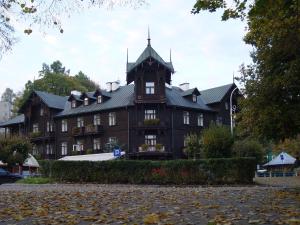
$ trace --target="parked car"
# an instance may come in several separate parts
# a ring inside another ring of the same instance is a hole
[[[22,179],[22,176],[21,175],[11,174],[11,173],[7,171],[2,168],[0,168],[0,185],[4,183],[13,183],[20,179]]]

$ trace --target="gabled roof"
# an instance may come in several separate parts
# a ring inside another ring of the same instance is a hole
[[[285,152],[281,152],[279,155],[269,162],[263,165],[264,166],[275,166],[286,165],[290,165],[295,163],[296,159]]]
[[[60,96],[45,92],[39,91],[34,91],[42,100],[49,108],[62,109],[64,109],[65,103],[68,97],[69,96]]]
[[[86,92],[82,93],[82,95],[80,97],[82,100],[85,96],[91,99],[95,99],[94,94],[96,92],[92,91],[94,92]]]
[[[127,73],[129,73],[135,68],[142,63],[147,59],[150,58],[154,59],[162,65],[169,69],[171,73],[174,73],[174,69],[172,63],[173,62],[165,62],[159,55],[152,47],[149,43],[148,45],[139,57],[135,63],[127,63]]]
[[[235,87],[236,86],[234,83],[230,83],[232,84],[229,84],[213,88],[200,91],[201,95],[197,98],[199,99],[200,98],[205,102],[203,103],[209,104],[221,102],[224,97],[233,86]]]
[[[24,123],[24,114],[21,114],[17,116],[4,122],[0,123],[0,127],[4,127],[6,126],[13,125],[17,124]]]
[[[82,101],[82,100],[79,95],[71,94],[68,98],[67,100],[70,101],[73,99],[77,101]]]
[[[189,96],[195,93],[198,97],[200,94],[200,93],[197,88],[191,88],[193,89],[189,89],[185,91],[183,91],[181,95],[184,97],[187,96]]]

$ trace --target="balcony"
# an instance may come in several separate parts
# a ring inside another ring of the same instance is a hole
[[[85,129],[85,134],[89,135],[90,134],[95,134],[104,133],[104,129],[102,125],[96,125],[90,124],[86,126]]]
[[[73,137],[74,136],[83,136],[84,134],[85,127],[74,127],[72,130]]]
[[[134,152],[130,152],[128,153],[128,157],[131,159],[136,159],[155,160],[161,160],[172,159],[173,157],[173,153],[166,150],[165,146],[158,144],[154,146],[150,146],[145,144],[143,144]]]
[[[143,129],[166,129],[167,127],[167,123],[164,121],[159,120],[161,119],[146,119],[142,122],[138,122],[138,128]]]
[[[146,144],[144,144],[140,146],[138,150],[140,151],[138,152],[165,152],[165,147],[161,144],[157,144],[154,146],[150,146]]]

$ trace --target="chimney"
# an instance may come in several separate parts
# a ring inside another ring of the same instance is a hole
[[[111,90],[111,91],[115,91],[119,88],[120,84],[120,81],[118,80],[116,81],[110,83],[112,83]]]
[[[189,88],[189,83],[183,83],[179,85],[180,89],[184,91],[188,90]]]
[[[77,90],[72,90],[71,92],[71,96],[72,95],[80,96],[81,94],[81,92]]]
[[[112,82],[107,82],[106,85],[106,90],[107,92],[111,92],[112,90]]]

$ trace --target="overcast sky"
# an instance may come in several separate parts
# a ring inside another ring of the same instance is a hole
[[[233,74],[237,72],[240,64],[250,62],[249,52],[251,48],[243,43],[243,39],[246,24],[236,20],[220,22],[220,14],[203,13],[196,15],[190,13],[195,0],[151,0],[149,4],[138,9],[126,8],[118,8],[110,10],[104,8],[88,10],[63,20],[64,33],[60,34],[57,30],[45,30],[47,33],[36,30],[29,36],[23,33],[23,26],[18,27],[17,34],[19,41],[13,48],[11,52],[5,54],[0,61],[0,94],[4,91],[7,86],[18,92],[23,89],[26,82],[38,77],[38,72],[42,67],[42,63],[50,64],[56,60],[60,60],[66,68],[71,70],[71,74],[75,74],[81,70],[104,88],[106,82],[120,79],[122,84],[125,84],[126,54],[126,49],[129,48],[129,61],[134,63],[147,45],[147,28],[150,27],[151,41],[152,46],[165,61],[169,61],[169,53],[172,48],[172,61],[176,72],[172,78],[172,85],[177,85],[184,82],[189,82],[191,87],[196,87],[200,90],[231,83]]]

